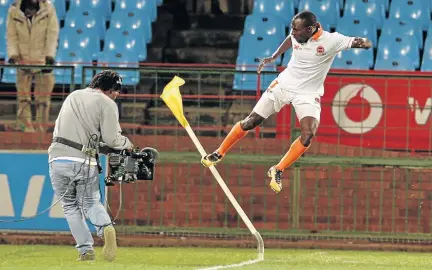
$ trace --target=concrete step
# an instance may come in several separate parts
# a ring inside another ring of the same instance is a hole
[[[235,64],[238,52],[238,48],[232,49],[221,48],[217,49],[209,47],[193,47],[189,48],[167,48],[165,51],[165,61],[172,63],[201,63],[224,64]]]
[[[234,49],[238,49],[238,45],[240,37],[242,34],[242,30],[219,30],[197,29],[193,29],[189,30],[177,31],[171,33],[170,40],[170,47],[173,48],[198,47],[210,47],[214,49],[227,48]]]

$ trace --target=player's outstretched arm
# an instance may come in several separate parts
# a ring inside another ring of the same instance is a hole
[[[272,55],[271,57],[267,57],[263,59],[261,61],[257,71],[259,74],[262,70],[265,64],[270,63],[276,60],[276,59],[290,48],[292,47],[292,43],[291,36],[290,34],[282,43],[278,48]]]
[[[372,48],[372,42],[366,38],[356,37],[355,37],[352,43],[351,48],[362,48],[367,49]]]

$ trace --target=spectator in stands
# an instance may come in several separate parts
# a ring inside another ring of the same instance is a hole
[[[49,65],[53,65],[57,49],[59,30],[59,26],[56,12],[54,7],[50,1],[42,0],[17,0],[9,7],[7,22],[7,46],[8,60],[9,64]],[[50,105],[51,95],[55,82],[54,76],[51,68],[45,69],[27,68],[19,67],[17,71],[16,85],[18,96],[17,127],[26,132],[34,132],[31,110],[31,89],[33,78],[35,83],[35,96],[36,118],[40,131],[44,131],[48,120]]]

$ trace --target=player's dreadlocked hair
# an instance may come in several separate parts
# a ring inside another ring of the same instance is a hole
[[[297,14],[296,14],[294,19],[300,19],[304,22],[304,26],[308,27],[309,26],[314,26],[317,22],[317,18],[315,14],[310,11],[303,11]]]
[[[103,91],[115,90],[120,91],[122,87],[122,79],[120,75],[116,72],[112,70],[105,70],[95,75],[91,82],[90,81],[89,87],[95,89],[100,89]]]

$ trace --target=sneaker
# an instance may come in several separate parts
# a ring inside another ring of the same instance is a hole
[[[204,167],[209,167],[213,165],[214,166],[218,163],[222,161],[223,156],[218,153],[216,151],[211,154],[207,154],[209,155],[203,157],[201,160],[202,165],[206,166]]]
[[[114,227],[112,226],[108,226],[104,228],[104,234],[103,232],[104,238],[104,244],[102,252],[103,254],[104,260],[108,261],[112,261],[115,259],[116,255],[117,247],[116,236],[116,232]]]
[[[78,261],[94,261],[95,259],[95,254],[94,250],[90,250],[84,253],[80,254],[77,260]]]
[[[270,185],[271,189],[277,193],[278,193],[281,191],[282,187],[282,178],[281,180],[282,175],[282,171],[276,169],[274,165],[273,167],[270,168],[268,172],[268,177],[272,178],[271,179]]]

